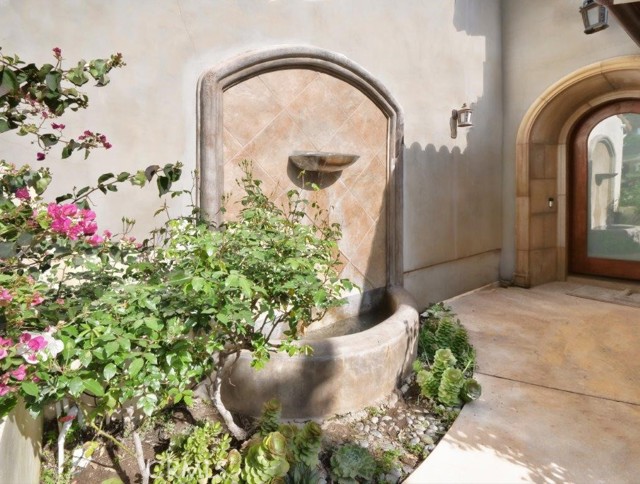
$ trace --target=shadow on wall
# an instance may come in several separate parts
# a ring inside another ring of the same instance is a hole
[[[479,2],[471,0],[455,0],[452,22],[457,31],[456,38],[457,46],[446,61],[433,64],[433,80],[425,86],[425,93],[444,89],[448,105],[437,99],[430,100],[431,108],[422,123],[425,131],[419,134],[427,141],[415,142],[407,137],[404,152],[404,256],[405,285],[424,308],[429,303],[443,300],[498,280],[502,239],[503,190],[502,185],[502,127],[499,2]],[[456,140],[449,138],[449,123],[452,109],[459,109],[464,102],[473,108],[473,128],[458,128]],[[460,69],[451,69],[457,60]],[[442,79],[451,81],[444,85]],[[439,142],[429,142],[431,137]]]

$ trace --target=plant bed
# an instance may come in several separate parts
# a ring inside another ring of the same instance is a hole
[[[383,471],[379,477],[379,482],[397,482],[411,473],[428,456],[454,421],[459,411],[435,406],[421,396],[414,376],[405,383],[406,394],[394,394],[387,403],[378,407],[370,407],[360,412],[338,416],[322,421],[323,441],[321,459],[323,475],[329,474],[331,451],[343,444],[353,443],[369,450]],[[43,468],[41,482],[47,484],[62,482],[94,484],[123,482],[134,483],[139,481],[139,471],[135,458],[118,449],[113,443],[102,440],[90,458],[87,466],[68,478],[56,481],[55,442],[57,431],[54,421],[45,437],[43,452]],[[192,407],[178,407],[144,425],[141,436],[146,458],[151,457],[167,450],[171,437],[190,431],[198,422],[206,421],[223,423],[213,405],[202,399],[196,398]],[[88,431],[71,439],[66,448],[70,455],[82,439],[93,439],[92,434]],[[132,437],[123,435],[119,424],[114,424],[112,430],[127,447],[133,448]],[[244,423],[255,429],[255,422],[247,419]],[[239,449],[242,443],[235,441],[233,446]]]
[[[357,482],[395,483],[404,480],[429,455],[453,423],[462,406],[447,407],[423,395],[414,373],[403,384],[400,390],[390,396],[384,404],[319,422],[322,433],[317,473],[314,482],[340,482],[332,477],[332,456],[343,446],[355,446],[366,449],[376,463],[372,479],[360,478]],[[87,466],[58,481],[55,477],[55,437],[57,430],[53,424],[49,438],[45,438],[42,482],[49,484],[65,482],[96,484],[136,483],[140,481],[139,469],[134,456],[128,455],[112,442],[103,440],[88,460]],[[189,434],[204,423],[217,422],[224,426],[223,420],[203,392],[199,392],[190,407],[177,406],[145,421],[140,430],[146,459],[155,459],[169,448],[171,441],[179,440],[178,436]],[[439,320],[450,320],[454,317],[450,311],[441,305],[435,305],[421,316],[423,344],[426,332],[437,333]],[[127,447],[132,448],[134,443],[117,422],[108,430]],[[260,431],[260,420],[236,416],[237,421],[254,436]],[[71,455],[79,443],[95,437],[88,432],[81,435],[74,435],[67,441],[67,452]],[[246,455],[247,442],[230,439],[230,447]],[[295,479],[285,482],[310,482]],[[152,466],[152,475],[158,469]],[[296,422],[300,427],[305,422]]]

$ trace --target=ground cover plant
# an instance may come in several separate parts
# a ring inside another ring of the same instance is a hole
[[[426,313],[427,318],[423,321],[419,335],[418,348],[418,358],[414,364],[417,382],[420,387],[422,395],[430,398],[447,407],[457,407],[463,402],[469,402],[479,398],[481,391],[481,385],[472,377],[475,366],[475,351],[469,343],[467,332],[453,313],[451,309],[440,303],[431,306]]]

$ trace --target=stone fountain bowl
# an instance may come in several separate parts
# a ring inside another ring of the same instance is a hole
[[[303,151],[296,151],[288,157],[292,163],[301,170],[317,172],[332,172],[341,171],[353,164],[359,157],[359,155],[329,152]]]
[[[299,355],[290,357],[282,353],[274,354],[263,369],[257,370],[250,367],[251,357],[244,351],[230,369],[229,377],[223,384],[222,397],[227,408],[243,415],[260,416],[264,402],[276,397],[282,404],[282,417],[290,419],[322,418],[363,409],[383,402],[412,371],[411,366],[416,357],[419,318],[413,298],[402,288],[386,288],[377,308],[384,316],[382,321],[366,330],[351,334],[302,341],[313,347],[313,354],[309,356]]]

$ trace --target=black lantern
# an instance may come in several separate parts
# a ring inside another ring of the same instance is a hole
[[[582,6],[579,10],[581,14],[585,28],[585,34],[591,34],[606,29],[608,26],[608,8],[599,4],[594,0],[584,0]]]

